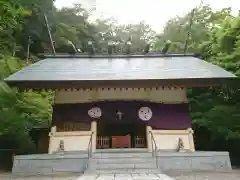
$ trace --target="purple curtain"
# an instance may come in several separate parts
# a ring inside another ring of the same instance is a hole
[[[130,123],[128,124],[137,123],[144,123],[149,125],[153,127],[153,129],[186,129],[191,127],[191,121],[188,108],[190,106],[187,104],[165,104],[153,103],[141,101],[106,101],[102,102],[71,104],[57,104],[53,106],[53,124],[56,124],[57,122],[70,121],[90,121],[93,119],[88,116],[88,110],[91,108],[96,106],[100,108],[102,112],[102,117],[97,121],[103,121],[109,123]],[[151,108],[153,114],[152,118],[148,121],[142,121],[138,116],[138,110],[144,106]],[[116,113],[119,109],[123,114],[123,119],[120,120],[116,118]]]

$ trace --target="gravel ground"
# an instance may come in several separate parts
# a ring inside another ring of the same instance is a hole
[[[175,172],[167,172],[167,174],[177,180],[240,180],[240,170],[234,170],[231,172]],[[25,177],[21,176],[21,177],[12,176],[11,174],[7,173],[4,173],[0,174],[0,180],[74,180],[78,177],[77,175],[69,176],[33,176]]]
[[[78,179],[76,178],[80,175],[73,175],[69,176],[65,175],[59,176],[61,175],[57,176],[28,176],[26,177],[22,176],[18,177],[14,176],[9,173],[3,173],[5,174],[0,174],[0,180],[73,180]]]
[[[167,174],[172,177],[176,179],[177,180],[240,180],[240,170],[234,170],[230,172],[168,172]]]

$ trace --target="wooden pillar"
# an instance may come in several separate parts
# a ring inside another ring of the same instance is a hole
[[[92,121],[91,124],[91,131],[93,132],[92,143],[92,152],[95,152],[96,151],[97,139],[97,122],[96,121]]]
[[[194,133],[192,129],[190,128],[188,129],[189,133],[189,144],[190,150],[191,152],[195,152],[195,147],[194,143],[193,134]]]
[[[152,152],[152,142],[151,133],[150,135],[149,131],[152,131],[152,127],[150,126],[146,126],[146,135],[147,139],[146,137],[147,143],[147,147],[149,152]]]
[[[48,154],[52,154],[52,148],[51,150],[52,146],[52,143],[53,139],[52,141],[53,137],[57,131],[57,127],[55,126],[54,125],[51,129],[50,133],[49,134],[49,141]]]

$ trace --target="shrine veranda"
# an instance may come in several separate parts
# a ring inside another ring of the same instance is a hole
[[[218,86],[235,79],[235,76],[219,67],[206,62],[191,55],[161,55],[123,56],[64,56],[48,57],[41,61],[29,66],[5,79],[8,84],[23,90],[34,89],[32,90],[51,89],[55,91],[51,127],[36,129],[37,134],[35,138],[37,149],[43,154],[16,156],[14,160],[13,172],[38,173],[52,173],[64,171],[75,172],[84,172],[90,160],[92,155],[105,152],[105,154],[114,152],[118,152],[128,157],[128,153],[139,152],[155,152],[157,164],[157,168],[162,170],[181,169],[216,170],[221,169],[230,170],[231,166],[228,152],[204,152],[196,151],[194,141],[187,95],[188,88],[193,88],[213,86]]]

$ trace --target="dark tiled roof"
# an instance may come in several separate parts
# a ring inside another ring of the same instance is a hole
[[[91,58],[87,57],[77,58],[69,58],[65,57],[59,58],[48,58],[40,61],[27,67],[5,79],[6,83],[13,84],[19,82],[40,82],[48,82],[73,81],[77,82],[84,81],[84,82],[91,81],[124,81],[147,80],[169,80],[204,79],[210,79],[219,78],[223,79],[236,77],[233,74],[217,66],[197,58],[188,56],[176,56],[172,57],[144,57],[114,58]]]
[[[48,121],[50,120],[45,120],[41,122],[34,126],[33,129],[49,129],[51,127],[50,123],[52,123]]]

